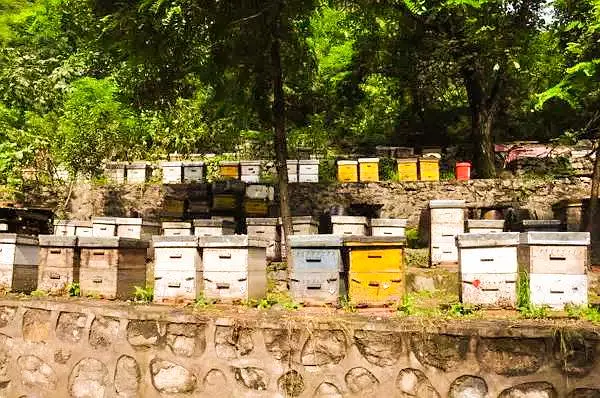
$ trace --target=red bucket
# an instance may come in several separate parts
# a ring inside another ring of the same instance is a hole
[[[455,171],[456,179],[458,180],[465,181],[470,179],[471,166],[471,162],[458,162],[455,167]]]

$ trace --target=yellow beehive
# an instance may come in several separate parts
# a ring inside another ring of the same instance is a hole
[[[244,203],[244,211],[247,216],[253,216],[257,217],[266,216],[268,213],[268,203],[263,200],[258,200],[246,199]]]
[[[236,195],[228,194],[213,195],[213,207],[212,205],[213,210],[233,210],[237,208],[238,203],[238,199]]]
[[[361,182],[379,182],[379,158],[362,158],[358,160],[359,164],[359,176]]]
[[[397,159],[398,165],[398,175],[399,181],[418,181],[418,174],[417,159],[412,158],[410,159]]]
[[[343,246],[348,250],[346,259],[349,273],[348,293],[350,302],[354,304],[365,305],[380,305],[398,301],[402,299],[405,289],[404,244],[404,237],[358,237],[354,236],[346,238]]]
[[[436,158],[419,158],[419,164],[420,180],[425,181],[439,181],[439,160]]]
[[[231,161],[223,161],[219,163],[220,174],[223,179],[234,179],[236,180],[240,178],[239,162]]]
[[[358,161],[337,161],[338,175],[338,182],[358,182]]]

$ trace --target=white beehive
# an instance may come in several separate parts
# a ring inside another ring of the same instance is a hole
[[[455,239],[457,235],[464,232],[464,215],[465,201],[461,200],[433,200],[429,202],[430,216],[430,261],[432,266],[440,265],[452,267],[458,265],[458,251],[456,247]]]
[[[299,161],[297,160],[287,160],[287,162],[288,182],[293,183],[297,183],[298,181],[298,173]]]
[[[162,180],[163,184],[178,184],[182,182],[183,172],[183,162],[161,162],[160,166],[162,170]]]
[[[198,246],[198,238],[194,236],[156,236],[152,239],[155,253],[154,280],[154,301],[160,303],[175,300],[195,300],[203,291],[202,262]]]
[[[126,179],[126,162],[107,162],[105,168],[105,175],[110,181],[114,183],[121,184],[125,183]]]
[[[248,183],[258,183],[260,179],[261,165],[261,161],[251,160],[244,160],[240,161],[241,173],[241,180]]]
[[[192,223],[188,222],[163,222],[162,225],[163,236],[189,236],[193,235]]]
[[[0,287],[14,291],[27,293],[36,289],[38,276],[39,252],[38,240],[36,237],[11,233],[2,233],[0,236]]]
[[[153,235],[159,235],[161,229],[159,224],[146,221],[141,218],[133,218],[119,217],[115,219],[117,227],[116,231],[116,235],[120,237],[147,240],[151,240]]]
[[[54,220],[54,235],[65,236],[75,236],[76,234],[75,229],[76,231],[76,225],[73,221],[67,220]]]
[[[503,232],[504,228],[505,222],[504,220],[489,220],[483,219],[479,220],[473,219],[468,219],[467,222],[467,229],[469,233],[480,233],[478,234]]]
[[[268,240],[268,245],[266,249],[266,253],[268,261],[275,261],[281,259],[281,233],[278,218],[246,218],[247,232],[247,236]]]
[[[150,175],[150,168],[147,162],[132,162],[127,164],[126,168],[127,172],[126,173],[126,177],[127,183],[132,184],[144,184],[148,179]]]
[[[333,235],[354,235],[363,236],[367,235],[368,227],[368,220],[366,217],[354,216],[332,216],[331,219],[333,230]]]
[[[370,225],[371,227],[371,236],[405,236],[405,231],[407,224],[408,219],[388,219],[378,218],[376,219],[371,219]]]
[[[201,183],[204,179],[204,162],[198,161],[187,161],[182,163],[183,169],[183,183]]]
[[[194,220],[193,219],[194,233],[195,236],[214,236],[233,235],[235,232],[235,223],[229,220],[221,219],[198,219]]]
[[[39,258],[38,281],[37,289],[54,293],[63,293],[65,289],[70,283],[79,282],[80,253],[78,247],[78,238],[74,236],[39,235]]]
[[[299,160],[298,165],[298,182],[304,182],[317,183],[319,180],[319,160],[307,159],[309,160]]]
[[[75,226],[75,235],[79,237],[89,237],[93,236],[93,225],[91,221],[72,221]]]
[[[107,237],[116,236],[117,226],[116,217],[92,217],[92,232],[93,236],[98,237]]]

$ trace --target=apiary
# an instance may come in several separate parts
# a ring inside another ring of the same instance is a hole
[[[397,159],[398,169],[398,177],[399,181],[418,181],[418,160],[415,158],[407,158],[405,159]]]
[[[89,237],[93,236],[93,225],[91,221],[72,221],[75,226],[75,235],[79,237]]]
[[[199,183],[203,182],[204,178],[204,162],[198,161],[186,161],[182,162],[183,174],[183,183]]]
[[[468,304],[500,308],[512,308],[516,307],[518,273],[517,250],[519,239],[519,233],[504,233],[487,233],[481,234],[475,233],[459,234],[456,239],[459,257],[459,274],[461,285],[460,298],[463,303]]]
[[[191,222],[163,222],[162,225],[163,236],[191,236],[193,231]]]
[[[362,236],[367,235],[368,229],[368,220],[366,217],[348,216],[332,216],[331,219],[333,230],[333,235],[358,235]]]
[[[338,182],[346,183],[351,182],[358,182],[358,162],[356,161],[345,160],[337,161],[337,170]]]
[[[65,236],[74,236],[76,235],[75,231],[76,227],[74,222],[69,220],[54,220],[54,235]]]
[[[464,214],[465,202],[462,200],[433,200],[429,202],[430,216],[430,261],[432,266],[442,266],[455,267],[458,263],[458,252],[455,239],[458,234],[464,233]]]
[[[299,160],[298,167],[298,182],[302,182],[317,183],[319,180],[319,160],[307,159],[305,160]]]
[[[202,294],[203,288],[202,262],[198,244],[198,238],[194,236],[156,236],[152,239],[155,253],[154,278],[154,301],[159,303],[177,300],[186,300],[193,301]]]
[[[199,237],[199,245],[203,254],[204,296],[208,298],[231,301],[262,298],[266,293],[267,286],[266,261],[266,248],[268,244],[267,240],[252,238],[246,235],[232,235],[228,236]]]
[[[404,237],[408,219],[393,219],[377,218],[375,219],[371,219],[370,223],[371,231],[371,236],[395,236]]]
[[[246,218],[247,233],[248,237],[255,237],[267,240],[268,244],[266,251],[267,260],[272,261],[278,261],[281,257],[281,236],[278,218]]]
[[[290,293],[294,300],[310,305],[339,304],[341,298],[347,295],[347,275],[344,269],[341,253],[342,241],[341,236],[329,235],[294,235],[289,238],[289,243],[293,261],[290,267],[290,277],[289,281]]]
[[[288,182],[291,183],[296,183],[298,182],[299,170],[299,161],[297,160],[288,159],[286,162],[287,166],[288,178]]]
[[[0,233],[0,287],[17,292],[28,293],[36,289],[38,278],[39,250],[38,239],[33,236],[8,233]]]
[[[126,162],[107,162],[105,168],[105,174],[108,180],[114,183],[121,184],[125,183],[126,179]]]
[[[239,168],[240,164],[238,161],[221,161],[219,164],[220,175],[222,179],[229,180],[240,180],[240,172]]]
[[[199,219],[193,220],[194,234],[196,236],[214,236],[231,235],[235,234],[235,223],[228,220],[220,219]]]
[[[419,175],[421,181],[439,181],[439,159],[432,157],[426,158],[419,158]]]
[[[116,217],[92,217],[92,233],[94,237],[107,237],[116,236],[117,226]]]
[[[162,184],[178,184],[182,182],[183,172],[183,166],[182,162],[161,162],[160,166],[162,170]]]
[[[541,232],[560,232],[562,228],[562,224],[560,220],[522,220],[521,224],[522,232],[538,231]]]
[[[469,233],[476,233],[480,234],[495,233],[504,232],[505,220],[498,220],[476,219],[468,219],[467,222],[467,229]]]
[[[241,174],[241,180],[248,183],[257,183],[260,181],[261,167],[261,161],[253,160],[244,160],[240,162]]]
[[[150,241],[154,235],[159,235],[161,231],[160,224],[146,221],[141,218],[127,218],[117,217],[116,222],[117,226],[116,235],[120,237],[146,240]]]
[[[127,180],[127,183],[134,184],[144,184],[149,178],[151,174],[151,170],[149,165],[145,162],[132,162],[126,165],[127,172],[126,176]]]
[[[587,269],[589,262],[590,233],[586,232],[524,232],[520,235],[519,262],[522,271],[529,277],[530,299],[533,304],[539,306],[546,305],[556,308],[561,308],[566,304],[587,305]]]
[[[37,289],[54,293],[62,293],[68,285],[75,282],[79,283],[80,254],[78,247],[78,238],[73,236],[39,235],[39,264]]]
[[[114,237],[80,237],[79,244],[81,254],[80,269],[80,287],[82,296],[95,295],[111,299],[117,298],[122,299],[129,299],[133,294],[135,286],[145,287],[146,273],[146,256],[149,242],[137,239]]]
[[[348,293],[349,301],[356,305],[382,305],[402,300],[405,289],[405,277],[404,254],[405,239],[401,237],[370,237],[350,236],[343,239],[348,274]]]
[[[359,178],[361,182],[379,182],[379,158],[358,158],[359,170]]]

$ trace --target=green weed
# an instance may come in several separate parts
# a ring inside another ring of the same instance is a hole
[[[46,297],[49,295],[48,292],[41,290],[35,290],[30,293],[30,295],[33,297]]]
[[[397,309],[397,312],[407,316],[414,315],[416,312],[415,305],[415,301],[414,297],[410,294],[406,294],[402,299],[402,301],[399,305]]]
[[[154,294],[153,289],[152,287],[140,288],[142,287],[136,286],[134,288],[134,301],[140,303],[149,303],[153,301]]]
[[[79,297],[81,294],[80,288],[80,284],[76,282],[71,282],[73,283],[69,283],[66,287],[66,291],[70,297]]]
[[[349,297],[342,297],[340,300],[341,307],[345,312],[350,313],[354,313],[357,311],[356,306],[347,298]]]
[[[202,295],[200,295],[195,301],[194,305],[194,309],[204,309],[209,307],[215,304],[217,300],[208,299]]]
[[[585,320],[595,323],[600,323],[600,311],[598,308],[586,306],[578,306],[566,305],[565,309],[569,317],[574,318]]]
[[[517,286],[517,308],[523,318],[532,319],[540,319],[548,317],[548,307],[544,306],[540,307],[534,305],[530,300],[530,294],[529,277],[526,272],[520,272],[518,277]]]

